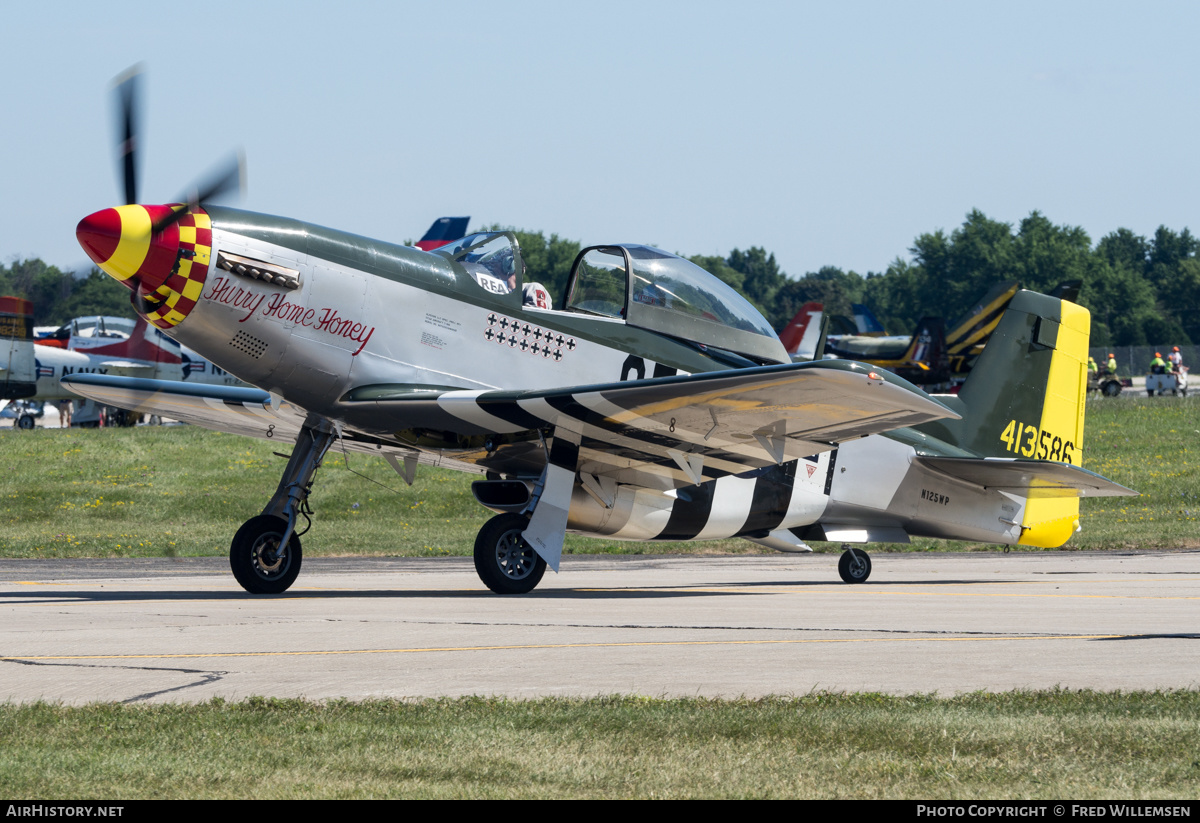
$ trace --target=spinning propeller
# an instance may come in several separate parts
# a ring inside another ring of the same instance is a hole
[[[135,66],[116,78],[114,92],[117,105],[117,151],[126,205],[99,211],[81,220],[76,229],[77,239],[92,260],[108,274],[131,289],[136,310],[161,328],[168,328],[181,321],[196,300],[208,268],[211,237],[210,220],[200,204],[231,193],[241,193],[245,187],[245,159],[240,149],[193,183],[175,203],[164,205],[142,205],[138,203],[138,176],[141,66]]]

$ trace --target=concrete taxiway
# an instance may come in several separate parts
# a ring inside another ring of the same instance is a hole
[[[296,586],[283,596],[247,595],[233,582],[224,559],[0,561],[0,699],[20,701],[196,701],[257,695],[310,698],[504,695],[519,698],[556,695],[753,696],[835,690],[954,694],[965,691],[1055,687],[1129,690],[1200,687],[1200,551],[1129,553],[874,554],[874,573],[867,585],[843,585],[836,576],[837,555],[716,557],[566,557],[561,574],[549,573],[533,595],[500,598],[481,589],[469,559],[308,559]]]

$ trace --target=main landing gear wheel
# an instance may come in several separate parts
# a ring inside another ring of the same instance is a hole
[[[231,569],[239,584],[247,591],[254,594],[271,594],[285,592],[295,580],[301,568],[302,552],[300,540],[293,534],[284,550],[280,552],[280,541],[287,527],[287,521],[272,515],[259,515],[245,522],[235,535],[231,543],[230,556]]]
[[[475,542],[474,553],[475,568],[482,582],[492,591],[498,594],[522,594],[533,590],[541,580],[546,568],[546,562],[521,536],[529,521],[524,515],[513,513],[504,513],[491,518],[481,529]]]
[[[867,580],[871,572],[872,565],[869,555],[861,549],[852,550],[848,548],[840,557],[838,566],[839,574],[845,583],[862,583]]]
[[[17,426],[19,429],[26,430],[32,430],[35,426],[35,418],[29,414],[23,414],[18,417]]]

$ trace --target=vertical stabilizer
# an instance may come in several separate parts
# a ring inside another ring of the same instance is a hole
[[[951,356],[970,356],[974,347],[982,347],[996,327],[1006,308],[1019,289],[1017,281],[1006,281],[993,286],[974,307],[952,325],[946,336]]]
[[[817,343],[820,334],[823,312],[823,304],[815,302],[806,302],[780,334],[780,341],[794,360],[813,360],[818,356]]]
[[[920,320],[916,329],[902,358],[904,365],[920,368],[927,373],[922,383],[931,383],[944,382],[948,377],[949,364],[943,320],[937,317],[925,317]]]
[[[0,399],[12,399],[30,397],[36,394],[35,354],[33,338],[33,311],[31,302],[23,298],[11,297],[0,297]]]
[[[464,237],[469,221],[469,217],[443,217],[434,221],[427,233],[414,245],[419,249],[430,251],[441,247]]]
[[[962,420],[937,422],[921,427],[926,432],[987,457],[1045,460],[1081,466],[1083,457],[1084,400],[1086,392],[1090,313],[1079,305],[1027,291],[1017,292],[960,392],[954,408],[964,416]],[[1074,497],[1030,497],[1023,514],[1021,544],[1046,547],[1060,546],[1071,536],[1078,522],[1078,499]]]
[[[858,334],[866,336],[886,336],[886,330],[868,306],[862,304],[852,304],[853,318]]]

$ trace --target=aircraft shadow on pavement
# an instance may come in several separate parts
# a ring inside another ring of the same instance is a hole
[[[250,594],[240,589],[199,591],[193,590],[126,591],[113,588],[94,590],[89,589],[47,592],[35,590],[0,593],[0,602],[42,604],[96,602],[213,601],[248,602],[282,600],[326,600],[387,598],[457,599],[481,597],[507,599],[516,602],[528,599],[588,600],[634,600],[672,598],[726,597],[750,594],[769,595],[777,588],[821,588],[834,587],[849,594],[899,586],[931,586],[991,584],[1021,581],[954,579],[931,581],[892,581],[851,586],[827,580],[801,580],[717,582],[646,587],[608,587],[548,588],[513,597],[495,595],[483,589],[433,590],[418,589],[372,590],[325,589],[308,591],[301,587],[276,595]]]
[[[548,589],[514,597],[499,596],[485,590],[431,590],[409,589],[385,590],[333,590],[313,591],[293,590],[277,595],[257,595],[239,591],[159,591],[155,592],[85,591],[56,592],[52,595],[35,592],[7,593],[0,597],[0,603],[21,604],[45,604],[178,601],[183,602],[208,602],[215,601],[248,602],[284,600],[430,599],[450,599],[493,598],[518,602],[529,599],[654,599],[668,597],[729,597],[740,593],[729,591],[700,591],[682,587],[673,591],[668,588],[642,589],[595,588],[579,589]],[[740,584],[712,584],[719,587]]]

